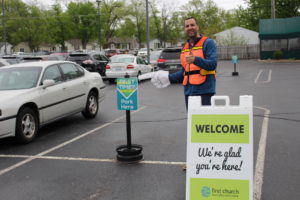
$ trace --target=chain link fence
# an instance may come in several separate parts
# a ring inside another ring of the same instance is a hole
[[[230,60],[232,59],[232,55],[237,55],[239,59],[259,59],[259,45],[258,44],[256,45],[235,46],[218,46],[218,60]]]

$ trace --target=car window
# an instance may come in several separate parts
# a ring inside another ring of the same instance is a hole
[[[137,64],[143,64],[142,59],[138,57],[137,60]]]
[[[167,49],[163,50],[160,56],[161,59],[180,59],[180,57],[181,49],[177,48],[179,49]]]
[[[0,90],[10,90],[27,89],[35,87],[38,79],[40,75],[41,67],[14,67],[16,68],[11,68],[1,69],[0,67]]]
[[[111,63],[133,63],[134,61],[134,57],[117,56],[113,56],[112,58],[111,56]]]
[[[106,57],[102,55],[99,56],[101,56],[101,60],[104,61],[108,61],[110,60]]]
[[[60,66],[66,79],[68,80],[77,78],[83,76],[83,72],[79,70],[76,66],[70,63],[63,63],[65,64],[61,64]]]
[[[61,73],[58,66],[56,65],[54,65],[49,67],[45,70],[42,81],[46,80],[48,79],[53,80],[56,82],[54,83],[61,82],[63,79]]]
[[[70,54],[67,59],[67,60],[71,61],[75,61],[79,60],[80,61],[89,60],[90,58],[91,57],[87,54]]]
[[[97,54],[96,54],[92,56],[94,57],[93,58],[96,60],[101,61],[101,56]]]

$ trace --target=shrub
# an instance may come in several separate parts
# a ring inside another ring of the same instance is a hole
[[[283,58],[283,52],[279,50],[275,51],[273,54],[273,58],[278,60]]]

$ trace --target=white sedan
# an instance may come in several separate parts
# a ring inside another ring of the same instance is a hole
[[[103,100],[105,87],[101,76],[97,73],[89,72],[80,66],[72,62],[64,61],[43,61],[39,62],[23,63],[0,68],[0,138],[15,136],[18,141],[22,143],[26,143],[30,142],[36,137],[39,127],[56,120],[69,115],[81,112],[85,118],[94,118],[98,112],[99,102]]]
[[[138,77],[139,75],[153,71],[153,70],[152,66],[148,64],[140,57],[127,54],[123,54],[121,55],[117,55],[113,56],[110,58],[110,62],[106,65],[106,77],[110,82],[114,82],[116,77],[117,78],[122,78],[127,74],[131,77]]]

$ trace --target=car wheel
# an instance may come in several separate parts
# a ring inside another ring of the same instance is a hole
[[[30,108],[29,107],[25,107],[20,110],[17,116],[16,125],[16,138],[18,142],[23,143],[28,143],[32,141],[36,137],[38,130],[38,120],[36,112]]]
[[[140,75],[142,75],[141,71],[139,71],[137,75],[138,82],[140,82],[140,80],[138,79]]]
[[[98,95],[93,91],[91,91],[88,96],[86,104],[86,108],[85,109],[82,113],[82,115],[86,118],[93,118],[97,115],[98,111]]]

